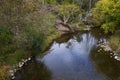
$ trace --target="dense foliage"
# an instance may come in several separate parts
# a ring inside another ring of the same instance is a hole
[[[96,6],[93,10],[93,15],[96,20],[95,21],[97,25],[103,25],[101,26],[105,31],[106,33],[111,32],[113,33],[116,29],[120,28],[120,0],[100,0],[96,5]]]
[[[23,58],[22,56],[40,53],[42,51],[43,51],[48,44],[47,43],[59,33],[53,28],[53,27],[56,17],[65,23],[72,24],[81,22],[83,11],[85,11],[81,9],[85,3],[87,6],[86,2],[89,2],[91,7],[91,2],[95,2],[96,0],[94,1],[90,0],[92,1],[84,0],[86,1],[80,0],[28,0],[11,0],[13,1],[7,0],[1,0],[0,3],[0,65],[3,64],[4,61],[11,64],[15,63],[21,59],[22,58]],[[83,4],[79,4],[80,1]],[[52,8],[54,9],[49,9]]]
[[[55,37],[58,33],[53,27],[53,24],[54,26],[56,16],[51,12],[48,9],[47,11],[47,6],[43,5],[40,0],[28,0],[30,1],[24,0],[11,0],[13,1],[7,0],[4,0],[0,1],[0,65],[4,64],[2,63],[12,64],[17,62],[21,60],[21,58],[25,58],[25,56],[36,54],[42,52],[54,36]]]

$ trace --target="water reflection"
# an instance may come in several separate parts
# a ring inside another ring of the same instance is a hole
[[[42,58],[38,57],[37,58],[32,60],[27,66],[23,67],[23,69],[18,72],[17,72],[15,80],[120,80],[120,62],[117,61],[110,57],[109,53],[102,51],[99,54],[97,51],[97,47],[95,46],[98,40],[104,41],[107,39],[103,38],[106,36],[101,37],[103,36],[97,32],[84,32],[86,33],[81,33],[65,35],[57,39],[56,40],[52,45],[50,48],[50,51],[45,55]]]
[[[105,78],[102,74],[98,74],[95,70],[93,64],[92,66],[92,62],[89,56],[91,54],[89,54],[92,48],[94,48],[95,44],[96,44],[97,40],[96,38],[92,36],[90,32],[86,33],[80,35],[79,33],[77,36],[73,36],[72,38],[67,41],[60,44],[61,43],[54,42],[51,48],[52,51],[46,55],[41,59],[39,60],[38,58],[38,61],[42,61],[48,68],[51,71],[52,75],[52,80],[106,80],[106,76]]]
[[[36,62],[36,60],[34,59],[30,62],[29,62],[27,66],[23,67],[23,69],[16,73],[16,77],[15,80],[51,80],[51,73],[47,68],[42,62]]]
[[[76,39],[78,43],[79,42],[81,41],[81,40],[79,36],[80,32],[78,35],[78,32],[76,33],[65,34],[56,39],[55,38],[55,42],[61,44],[62,43],[66,43],[71,39]],[[83,33],[82,31],[81,33]]]
[[[97,53],[97,49],[96,49],[92,51],[91,56],[91,57],[94,62],[95,67],[97,70],[98,71],[103,74],[104,74],[109,77],[109,80],[120,80],[120,62],[115,60],[113,56],[108,53],[109,52],[102,51],[99,53]]]

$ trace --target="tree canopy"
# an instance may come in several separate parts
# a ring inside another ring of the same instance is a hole
[[[101,26],[105,31],[106,33],[111,32],[113,33],[115,30],[115,29],[120,28],[119,24],[120,26],[120,0],[100,0],[96,5],[97,6],[93,9],[93,13],[95,15],[93,15],[94,17],[99,23],[98,22],[99,26],[101,24],[103,25]]]
[[[81,16],[79,16],[81,13],[81,11],[78,5],[74,4],[64,4],[59,6],[58,7],[58,14],[60,18],[65,24],[69,22],[73,22],[73,19],[75,22],[75,18],[76,19]]]

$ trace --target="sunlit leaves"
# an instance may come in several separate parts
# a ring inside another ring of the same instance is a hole
[[[106,32],[114,32],[115,29],[119,27],[120,23],[120,0],[101,0],[95,5],[97,6],[93,9],[94,15],[94,17],[97,21],[98,19],[100,23],[101,21],[100,25],[101,23],[102,27],[105,31]],[[102,15],[102,19],[101,17]]]
[[[103,24],[102,27],[104,29],[105,33],[108,33],[109,31],[113,33],[115,30],[115,26],[116,26],[115,22],[108,22],[110,23]]]

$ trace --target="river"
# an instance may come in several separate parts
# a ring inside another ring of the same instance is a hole
[[[99,40],[100,42],[108,40],[106,39],[108,38],[99,31],[94,30],[92,31],[80,32],[73,34],[67,34],[55,40],[54,41],[47,51],[42,56],[38,56],[33,59],[25,66],[19,71],[16,74],[15,80],[120,80],[120,62],[114,59],[113,55],[108,52],[103,51],[103,50],[99,52],[98,51],[99,48],[96,46]]]

